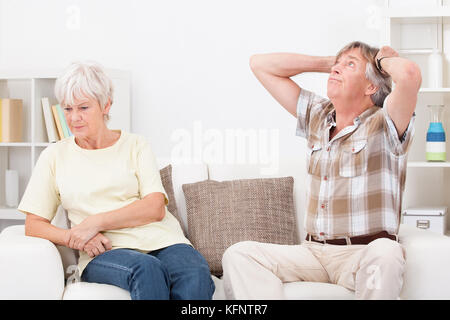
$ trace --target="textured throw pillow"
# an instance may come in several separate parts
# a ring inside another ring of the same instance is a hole
[[[179,216],[176,203],[173,186],[172,179],[172,167],[170,164],[160,170],[161,181],[169,199],[168,200],[168,206],[167,206],[170,213],[178,220],[181,225],[182,223],[181,219]]]
[[[296,221],[293,194],[293,177],[283,177],[281,178],[247,179],[220,182],[211,180],[207,180],[190,184],[184,184],[182,187],[185,195],[187,211],[189,239],[197,250],[203,255],[209,264],[212,274],[219,276],[223,274],[221,261],[223,254],[228,247],[240,241],[250,240],[268,243],[285,244],[297,244]]]

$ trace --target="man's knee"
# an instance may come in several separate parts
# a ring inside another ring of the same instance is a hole
[[[400,261],[404,261],[405,259],[404,251],[400,243],[396,241],[390,239],[384,238],[379,239],[375,240],[368,244],[367,250],[368,256],[370,256],[372,260],[376,260],[382,262],[384,261],[388,263],[394,260]]]
[[[247,256],[248,253],[254,251],[255,246],[257,246],[258,242],[254,241],[242,241],[234,244],[227,248],[224,253],[222,259],[222,263],[223,265],[233,261],[234,260],[240,258],[238,257],[243,257]]]

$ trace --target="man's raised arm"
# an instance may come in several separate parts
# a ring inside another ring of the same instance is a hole
[[[295,117],[297,117],[296,107],[301,88],[289,77],[305,72],[318,72],[331,73],[331,68],[335,62],[335,56],[320,57],[291,53],[272,53],[268,54],[257,54],[250,57],[250,67],[257,78],[266,89],[287,111]]]
[[[416,63],[407,59],[398,56],[398,53],[393,49],[387,46],[383,46],[379,51],[375,59],[382,59],[379,63],[382,72],[386,73],[392,77],[392,81],[395,83],[395,87],[391,93],[386,98],[387,111],[395,125],[399,138],[403,135],[408,126],[417,103],[417,95],[420,88],[422,79],[420,69]]]

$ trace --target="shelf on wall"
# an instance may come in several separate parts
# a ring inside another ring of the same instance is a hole
[[[22,142],[0,142],[0,147],[33,147],[31,146],[40,147],[46,147],[51,144],[49,143],[42,142],[38,143]]]
[[[0,147],[30,147],[34,144],[31,143],[25,142],[0,142]]]
[[[419,93],[450,93],[450,88],[420,88]]]
[[[392,18],[418,18],[441,17],[450,17],[450,6],[436,6],[434,7],[412,8],[403,7],[401,8],[389,8],[387,11],[387,17]]]
[[[450,162],[436,162],[418,161],[408,161],[407,165],[409,169],[410,168],[441,168],[450,167]]]
[[[0,219],[17,220],[25,220],[26,216],[26,215],[17,210],[17,208],[4,207],[0,207]]]
[[[398,49],[398,53],[401,54],[407,55],[416,54],[429,54],[433,53],[435,49],[433,49],[429,48],[431,49]]]
[[[34,143],[34,146],[39,147],[46,147],[50,145],[52,143],[45,142],[41,142],[43,143]]]

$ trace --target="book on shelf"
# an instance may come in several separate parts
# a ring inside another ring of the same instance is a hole
[[[62,109],[60,105],[58,103],[56,106],[57,108],[58,114],[60,118],[62,128],[64,135],[65,138],[71,136],[72,134],[69,129],[67,123]]]
[[[11,99],[0,99],[1,123],[1,142],[22,142],[23,137],[22,133],[23,123],[23,101],[20,99]]]
[[[51,143],[55,142],[59,140],[59,136],[57,130],[55,122],[48,97],[43,97],[41,100],[46,129],[47,131],[48,141]]]
[[[57,107],[56,105],[52,105],[52,107],[51,107],[53,115],[57,129],[60,140],[64,138],[64,135],[61,123],[57,109]]]

